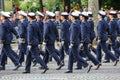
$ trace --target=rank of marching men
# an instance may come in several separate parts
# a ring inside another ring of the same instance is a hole
[[[64,52],[65,54],[69,56],[69,60],[70,59],[74,61],[79,62],[79,56],[77,61],[75,58],[70,57],[73,53],[69,51],[73,50],[72,51],[74,52],[74,49],[78,50],[75,55],[79,55],[80,57],[84,57],[92,61],[96,67],[96,71],[100,68],[102,61],[102,56],[101,52],[100,47],[102,48],[106,55],[105,55],[108,59],[104,62],[109,62],[110,58],[113,62],[113,65],[116,66],[119,60],[120,51],[118,46],[120,42],[120,11],[116,12],[117,11],[110,11],[109,14],[110,21],[109,22],[105,21],[106,13],[103,11],[98,11],[98,17],[99,21],[97,25],[97,35],[95,34],[94,27],[94,22],[92,18],[93,17],[93,13],[89,11],[90,12],[86,12],[74,11],[72,13],[62,12],[60,16],[61,28],[60,34],[58,34],[57,28],[57,24],[55,21],[55,13],[48,11],[44,14],[40,11],[36,11],[36,13],[31,12],[27,14],[26,12],[21,10],[22,11],[18,11],[19,20],[18,25],[18,33],[14,32],[12,33],[16,35],[16,37],[19,45],[18,46],[19,53],[18,60],[16,59],[12,59],[13,58],[16,58],[16,54],[15,52],[11,59],[12,60],[15,65],[15,70],[16,70],[23,65],[21,64],[25,61],[24,58],[24,54],[27,54],[26,67],[25,72],[22,73],[29,73],[31,72],[30,68],[31,64],[28,63],[34,60],[36,64],[40,62],[41,67],[39,68],[44,70],[43,73],[45,73],[48,69],[47,63],[50,61],[46,59],[46,53],[45,55],[46,50],[49,54],[48,55],[55,59],[57,63],[58,67],[56,70],[60,70],[65,64],[64,60],[65,56]],[[3,55],[2,52],[4,45],[6,45],[7,41],[3,36],[4,30],[3,26],[4,21],[3,20],[0,24],[0,51],[1,55]],[[82,69],[82,66],[86,68],[87,66],[88,70],[87,72],[91,71],[92,66],[89,64],[85,62],[84,65],[87,65],[85,66],[81,65],[78,63],[77,69]],[[11,15],[13,15],[12,13],[8,12],[1,11],[1,15],[5,17],[5,20],[10,19]],[[65,73],[72,73],[73,71],[71,62],[68,62],[68,71]],[[98,43],[96,49],[93,45],[93,42],[96,37]],[[33,57],[34,52],[38,52],[32,47],[38,47],[39,53],[38,53]],[[5,69],[5,65],[2,64],[2,60],[0,60],[1,62],[0,70],[1,70]],[[115,54],[111,52],[112,51],[108,49],[108,44],[110,44],[110,47],[114,49]],[[57,50],[54,45],[55,41],[57,41],[57,47],[61,47]],[[94,57],[91,53],[92,50],[95,54],[95,56]],[[83,54],[82,51],[85,51],[86,55],[80,55]],[[38,56],[42,55],[44,59],[42,59],[39,57]],[[8,20],[10,24],[13,24],[12,21]],[[78,34],[77,32],[76,34],[77,30],[75,32],[75,29],[79,29],[78,30]],[[49,57],[47,56],[47,58],[51,58]],[[8,43],[11,44],[11,43],[12,42]]]

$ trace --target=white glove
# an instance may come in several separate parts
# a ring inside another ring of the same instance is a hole
[[[43,42],[43,51],[45,51],[46,44],[47,43]]]
[[[81,50],[83,46],[83,43],[80,43],[79,48],[79,50]]]
[[[98,40],[98,42],[99,44],[101,40]]]
[[[31,50],[31,47],[33,46],[29,45],[27,46],[28,50]]]
[[[64,41],[62,41],[61,44],[64,45]]]
[[[18,38],[18,43],[22,44],[21,43],[23,42],[19,39]]]
[[[69,47],[70,48],[74,47],[73,46],[72,42]]]
[[[117,41],[120,42],[120,37],[117,37]]]
[[[25,41],[23,41],[20,39],[18,39],[18,43],[21,44],[21,43],[25,43]]]
[[[112,44],[111,39],[109,37],[108,40],[107,39],[106,43],[111,44]]]

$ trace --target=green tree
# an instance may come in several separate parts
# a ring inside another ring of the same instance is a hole
[[[22,10],[32,11],[35,12],[35,11],[40,9],[39,0],[30,0],[28,1],[24,2],[26,1],[21,2],[20,7]]]

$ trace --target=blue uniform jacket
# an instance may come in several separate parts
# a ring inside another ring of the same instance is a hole
[[[96,36],[95,35],[94,27],[94,23],[92,19],[89,19],[88,21],[90,25],[90,29],[89,27],[90,31],[89,29],[90,33],[90,37],[91,43],[93,41]]]
[[[105,21],[104,19],[103,19],[99,21],[97,27],[98,39],[102,41],[107,41],[108,39],[108,25]]]
[[[39,43],[39,41],[41,37],[39,29],[39,27],[36,22],[37,21],[33,21],[29,23],[27,29],[27,43],[31,45],[38,45]]]
[[[69,33],[70,26],[69,22],[66,20],[64,20],[61,24],[61,40],[65,42],[69,42],[70,38],[70,31]]]
[[[4,27],[0,24],[0,41],[2,41],[2,43],[5,39],[5,31]]]
[[[119,32],[119,28],[116,20],[114,19],[110,21],[109,24],[109,30],[108,35],[110,36],[111,40],[116,40],[116,38]]]
[[[118,26],[118,30],[119,28],[118,32],[118,36],[120,36],[120,18],[117,22]]]
[[[75,45],[79,45],[79,40],[80,42],[79,38],[80,34],[80,26],[78,22],[76,21],[72,23],[70,27],[70,43],[71,43]]]
[[[83,21],[82,23],[81,21],[81,42],[86,43],[90,43],[90,33],[89,29],[90,27],[89,23],[87,21]]]
[[[47,45],[53,45],[56,39],[59,39],[58,32],[57,28],[55,24],[52,20],[48,20],[44,25],[44,32],[43,37],[43,41],[47,43]]]
[[[41,44],[43,40],[43,32],[44,28],[43,30],[43,24],[42,20],[37,20],[39,21],[36,21],[39,26],[39,29],[41,30],[39,30],[41,34],[41,42],[40,40]]]
[[[3,36],[4,34],[4,39],[5,43],[4,41],[5,44],[10,44],[11,43],[13,38],[13,34],[16,34],[14,35],[18,36],[17,32],[14,28],[12,24],[9,20],[5,20],[1,25],[4,27],[4,31],[6,31],[2,33],[4,33]]]
[[[25,39],[26,42],[27,40],[27,31],[28,21],[27,20],[23,20],[21,23],[21,20],[18,24],[18,30],[19,38],[21,38]]]

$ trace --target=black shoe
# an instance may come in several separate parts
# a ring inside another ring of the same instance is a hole
[[[39,67],[39,69],[44,69],[44,67]]]
[[[95,70],[98,70],[100,68],[101,64],[99,63],[96,68]]]
[[[92,67],[92,65],[88,65],[88,68],[87,73],[89,73]]]
[[[69,70],[64,73],[73,73],[72,70]]]
[[[105,61],[102,62],[104,63],[110,63],[110,61],[109,60],[105,60]]]
[[[20,64],[16,66],[14,70],[13,68],[14,71],[18,70],[19,66],[20,67],[22,66]]]
[[[82,70],[82,68],[75,68],[75,70]]]
[[[60,70],[64,65],[64,63],[59,64],[61,65],[55,70]]]
[[[27,74],[31,72],[28,71],[24,71],[26,72],[23,72],[23,74]]]
[[[114,64],[115,67],[119,61],[120,60],[116,60]]]
[[[33,67],[35,67],[37,63],[38,62],[34,62],[33,65]]]
[[[42,74],[46,73],[47,70],[49,70],[49,68],[45,68],[45,69],[42,73]]]

